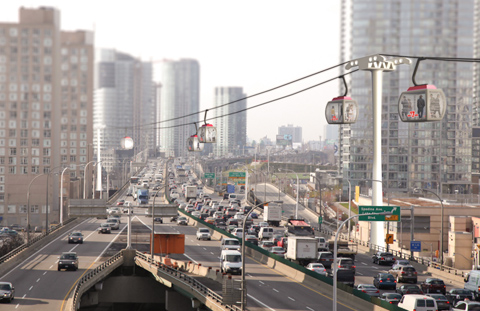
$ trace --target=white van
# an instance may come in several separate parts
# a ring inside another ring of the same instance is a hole
[[[404,295],[399,302],[398,307],[400,307],[410,311],[437,311],[438,309],[435,299],[431,297],[424,295],[420,295],[410,294],[408,295]]]
[[[241,254],[239,251],[235,250],[222,250],[220,257],[220,262],[221,272],[224,273],[237,274],[241,275],[242,271],[242,259]]]
[[[223,238],[221,242],[221,247],[222,251],[225,250],[239,250],[240,248],[240,243],[238,239],[232,238]]]
[[[274,231],[272,227],[261,227],[259,233],[258,237],[260,240],[269,239],[273,238],[273,235]]]
[[[480,297],[480,290],[479,292],[480,286],[480,270],[473,270],[468,273],[464,280],[465,281],[464,288],[469,290],[473,292],[474,298],[477,301]]]

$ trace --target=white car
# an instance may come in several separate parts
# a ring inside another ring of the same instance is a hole
[[[209,229],[207,228],[199,228],[196,234],[197,240],[198,240],[202,239],[211,240],[211,234]]]
[[[234,230],[233,228],[232,235],[238,236],[236,237],[242,238],[243,234],[243,228],[235,228]]]
[[[234,217],[234,219],[241,220],[243,220],[245,216],[243,213],[237,212]]]
[[[309,270],[313,271],[322,275],[327,276],[327,272],[326,269],[323,264],[319,263],[309,263],[306,268]]]
[[[120,209],[117,207],[112,207],[108,209],[107,208],[107,213],[110,215],[121,214]]]

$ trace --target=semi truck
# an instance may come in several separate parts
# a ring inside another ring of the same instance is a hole
[[[138,203],[141,204],[148,204],[149,198],[149,190],[144,188],[142,188],[137,190],[137,195]]]
[[[318,254],[318,243],[315,238],[303,237],[299,237],[289,236],[287,240],[287,251],[285,254],[285,259],[298,263],[304,266],[316,261]]]
[[[278,227],[279,226],[282,219],[282,205],[281,205],[277,203],[268,203],[270,204],[264,206],[264,213],[263,217],[264,221],[268,222],[269,225]]]
[[[315,235],[312,227],[302,219],[288,219],[285,232],[288,237],[288,235],[301,236],[309,236],[313,237]]]
[[[187,203],[190,199],[196,199],[197,195],[197,187],[195,186],[186,186],[185,189],[185,195]]]
[[[345,257],[350,258],[355,261],[355,257],[357,253],[357,251],[353,249],[356,247],[356,244],[349,245],[348,241],[337,241],[337,257]],[[334,241],[328,241],[328,247],[329,251],[333,253],[334,251]]]

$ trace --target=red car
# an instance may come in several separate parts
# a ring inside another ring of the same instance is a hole
[[[119,206],[123,206],[125,202],[125,200],[120,200],[118,201],[117,201],[116,205]]]
[[[287,237],[283,237],[277,242],[277,246],[281,247],[285,249],[287,246],[287,242],[288,238]]]

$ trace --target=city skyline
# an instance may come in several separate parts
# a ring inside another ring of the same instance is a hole
[[[228,5],[221,1],[211,1],[206,4],[195,1],[156,2],[152,4],[141,0],[137,6],[116,5],[115,14],[111,14],[111,6],[107,3],[87,1],[77,5],[56,0],[39,1],[35,0],[9,2],[2,6],[0,21],[14,21],[18,19],[18,9],[22,6],[36,8],[42,6],[53,6],[61,11],[61,29],[85,29],[94,31],[95,48],[109,48],[140,58],[144,61],[189,58],[197,59],[201,67],[200,88],[200,110],[214,107],[214,87],[242,87],[247,96],[268,89],[339,63],[338,49],[339,43],[338,27],[330,27],[338,24],[340,4],[315,1],[305,1],[293,7],[289,1],[266,1],[262,2],[244,1],[241,6]],[[274,140],[279,125],[292,123],[304,127],[304,140],[318,140],[319,135],[324,136],[323,127],[326,123],[323,115],[324,105],[338,95],[336,83],[333,81],[325,85],[295,96],[247,112],[249,121],[247,132],[249,138],[257,141],[266,135]],[[273,99],[337,76],[339,71],[335,69],[325,74],[277,91],[248,100],[248,107]],[[248,22],[230,21],[232,9],[240,19]],[[265,123],[264,114],[272,115]],[[271,7],[275,7],[275,14],[271,13]],[[286,112],[294,107],[295,111]],[[325,50],[326,42],[329,48]]]

